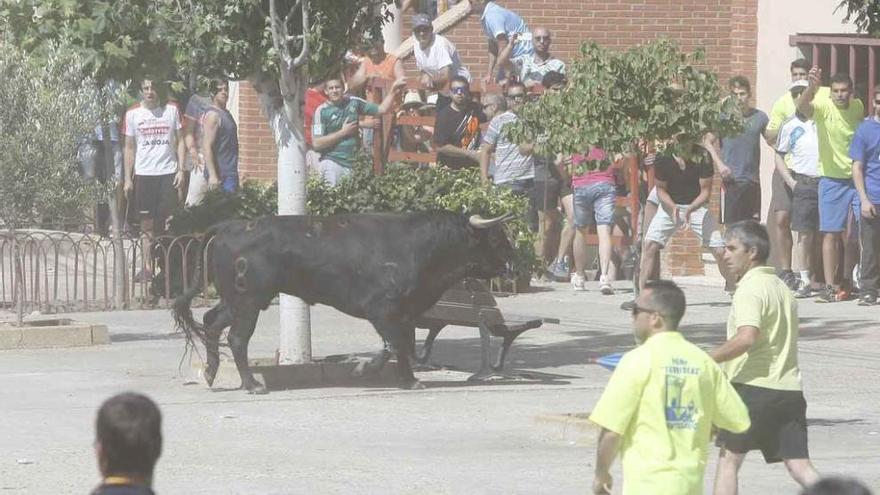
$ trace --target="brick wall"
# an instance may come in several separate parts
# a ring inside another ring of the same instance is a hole
[[[256,92],[248,82],[242,81],[240,85],[239,110],[239,120],[240,171],[241,177],[270,181],[275,181],[277,174],[276,161],[277,155],[273,137],[267,118],[263,112]]]
[[[706,52],[705,66],[718,72],[722,83],[735,74],[745,75],[754,84],[756,78],[757,0],[504,0],[501,4],[519,13],[533,29],[540,26],[549,28],[553,34],[553,53],[564,61],[573,58],[580,44],[586,40],[594,40],[603,45],[623,49],[664,36],[677,41],[688,52],[701,46]],[[272,146],[272,141],[251,89],[242,87],[242,132],[249,140],[242,140],[242,169],[249,177],[274,178],[274,154],[267,146]],[[477,79],[485,74],[488,61],[485,39],[477,16],[470,15],[443,34],[456,44],[463,63]],[[703,273],[699,245],[692,233],[676,238],[664,251],[664,276]],[[414,60],[410,57],[404,61],[405,68],[412,74],[415,70]],[[410,15],[403,19],[404,36],[410,35]],[[717,212],[717,184],[713,196],[713,210]]]

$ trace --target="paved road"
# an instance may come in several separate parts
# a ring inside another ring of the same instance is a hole
[[[562,284],[551,284],[534,293],[499,299],[499,306],[511,313],[558,316],[564,323],[525,333],[510,353],[511,365],[543,376],[546,381],[470,385],[463,382],[464,372],[435,372],[420,375],[430,388],[417,392],[383,388],[318,388],[276,392],[255,398],[237,390],[211,390],[202,384],[189,384],[194,374],[188,362],[180,363],[184,340],[171,332],[171,320],[166,311],[73,314],[77,319],[108,324],[113,343],[107,347],[0,352],[0,494],[85,494],[99,481],[92,448],[94,412],[102,400],[116,392],[132,389],[150,394],[161,406],[164,416],[165,447],[154,484],[159,494],[351,494],[585,494],[590,484],[594,452],[594,435],[543,417],[590,411],[610,373],[588,362],[593,358],[632,347],[628,315],[616,308],[629,294],[602,298],[595,289],[577,294]],[[822,473],[847,472],[880,489],[880,414],[877,378],[880,368],[879,308],[863,308],[851,303],[822,305],[809,301],[801,304],[802,330],[801,359],[809,406],[811,454]],[[321,306],[313,310],[313,345],[316,356],[378,349],[380,341],[368,325]],[[722,340],[729,302],[720,289],[692,283],[685,289],[690,301],[683,331],[698,344],[710,346]],[[471,329],[450,328],[439,336],[433,360],[462,370],[474,370],[479,360],[479,338]],[[767,466],[753,453],[745,465],[742,494],[794,494],[799,492],[781,465]],[[273,356],[278,337],[277,306],[264,313],[252,346],[252,358]],[[714,461],[706,471],[714,474]]]

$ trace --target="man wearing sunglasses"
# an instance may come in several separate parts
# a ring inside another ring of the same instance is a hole
[[[434,144],[438,154],[438,160],[441,164],[453,168],[460,168],[479,165],[479,150],[481,139],[480,124],[488,120],[478,104],[472,101],[468,80],[460,76],[455,76],[450,83],[451,101],[445,105],[439,105],[435,122]]]
[[[853,179],[860,198],[861,219],[860,224],[861,263],[860,268],[861,296],[859,304],[865,306],[876,305],[880,275],[880,264],[878,264],[878,248],[880,248],[880,217],[878,207],[880,203],[880,84],[874,88],[873,114],[865,119],[856,130],[850,149],[850,156],[853,160]]]
[[[550,52],[551,40],[551,34],[549,30],[540,26],[533,31],[532,36],[536,52],[523,58],[523,66],[520,75],[520,80],[525,84],[527,88],[542,84],[542,78],[550,72],[554,72],[565,75],[565,63],[558,59],[551,56]]]
[[[517,120],[516,112],[526,100],[526,90],[522,83],[516,82],[508,85],[506,110],[492,118],[483,141],[480,158],[482,183],[489,184],[489,162],[493,151],[495,164],[492,180],[496,186],[502,186],[510,189],[516,194],[531,197],[534,184],[534,173],[533,144],[518,144],[511,141],[504,135],[503,129]]]
[[[637,298],[632,310],[633,333],[639,346],[622,357],[589,419],[602,428],[598,441],[593,494],[610,494],[612,482],[610,467],[619,451],[623,462],[623,493],[663,495],[694,495],[703,493],[703,480],[712,426],[740,432],[746,431],[751,424],[746,407],[719,367],[708,354],[686,340],[677,329],[687,307],[684,292],[672,281],[654,280],[648,282]]]

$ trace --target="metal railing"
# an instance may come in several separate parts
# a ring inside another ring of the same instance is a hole
[[[207,248],[203,250],[204,238],[195,235],[150,237],[146,235],[124,237],[116,244],[113,239],[91,234],[81,234],[55,231],[19,230],[14,237],[8,232],[0,232],[0,309],[16,309],[19,298],[25,314],[35,312],[48,313],[167,307],[173,299],[191,287],[197,263],[207,261],[212,239],[207,240]],[[124,251],[125,270],[117,270],[115,251],[118,247]],[[198,282],[203,290],[208,286],[207,270],[203,270]],[[16,277],[16,250],[18,254],[21,277]],[[145,246],[149,246],[151,256],[144,256]],[[116,301],[117,293],[123,294],[122,301]],[[124,290],[118,291],[119,284],[124,284]]]

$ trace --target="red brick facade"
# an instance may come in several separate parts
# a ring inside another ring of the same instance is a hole
[[[523,16],[532,28],[540,26],[549,28],[553,34],[552,53],[564,60],[572,59],[582,41],[594,40],[605,46],[625,48],[663,36],[678,41],[684,50],[690,51],[702,47],[706,52],[706,66],[717,71],[722,82],[735,74],[745,75],[754,85],[757,65],[757,0],[507,0],[499,3]],[[249,177],[272,180],[275,176],[273,142],[252,90],[242,84],[240,117],[242,173]],[[477,77],[484,76],[488,59],[485,39],[477,16],[470,15],[443,34],[456,44],[464,65]],[[664,250],[664,275],[701,274],[703,270],[698,242],[692,234],[679,237]],[[409,34],[409,15],[403,22],[404,36]],[[403,64],[408,70],[415,70],[411,56]],[[712,202],[717,212],[717,190]]]

